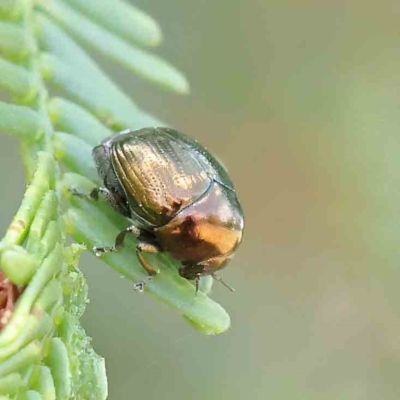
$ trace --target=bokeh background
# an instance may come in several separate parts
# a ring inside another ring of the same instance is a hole
[[[216,283],[212,294],[231,314],[232,328],[219,337],[203,337],[191,328],[179,315],[148,296],[135,293],[130,283],[87,253],[81,263],[89,284],[91,301],[82,320],[98,352],[106,358],[111,400],[139,399],[278,400],[368,400],[400,398],[400,271],[399,159],[400,93],[400,7],[397,1],[236,0],[190,1],[134,0],[134,4],[151,14],[161,24],[165,40],[158,51],[186,73],[191,83],[192,95],[183,98],[158,89],[109,64],[103,65],[145,109],[202,142],[225,162],[235,182],[246,216],[245,240],[223,278],[237,289],[234,295]],[[2,184],[0,227],[4,231],[20,202],[25,186],[16,143],[9,138],[0,137],[0,177]]]

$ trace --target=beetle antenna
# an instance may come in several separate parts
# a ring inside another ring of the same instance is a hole
[[[221,277],[215,274],[211,274],[211,275],[214,279],[215,280],[221,283],[228,289],[232,292],[235,292],[235,289],[229,285],[225,282],[223,280]]]

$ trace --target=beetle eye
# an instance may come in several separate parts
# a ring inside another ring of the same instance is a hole
[[[103,165],[98,164],[96,165],[98,173],[101,179],[104,179],[106,174],[102,166]]]
[[[96,167],[99,177],[103,180],[105,179],[110,169],[110,162],[109,164],[108,160],[104,160],[100,158],[96,158],[95,161]]]
[[[104,179],[110,167],[110,162],[106,151],[102,145],[98,146],[93,149],[93,157],[95,161],[96,167],[96,168],[101,179]]]

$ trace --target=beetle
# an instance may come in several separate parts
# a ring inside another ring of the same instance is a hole
[[[115,251],[122,246],[127,234],[133,234],[138,240],[136,251],[140,263],[151,277],[158,272],[144,257],[143,253],[166,252],[182,263],[178,273],[184,278],[195,281],[197,292],[200,276],[209,275],[225,284],[215,273],[229,262],[242,239],[244,224],[243,212],[233,184],[222,164],[196,141],[182,133],[168,127],[151,127],[135,131],[128,129],[107,138],[92,150],[98,174],[104,186],[97,188],[91,193],[91,197],[97,199],[101,196],[118,212],[130,220],[132,224],[117,235],[114,246],[93,248],[97,257],[106,252]]]

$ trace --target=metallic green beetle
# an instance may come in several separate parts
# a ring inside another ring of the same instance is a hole
[[[117,211],[132,221],[131,225],[117,236],[114,247],[98,247],[94,249],[98,256],[105,252],[114,251],[123,244],[125,236],[130,233],[138,237],[137,252],[138,259],[149,275],[155,275],[156,271],[143,256],[143,252],[155,253],[165,251],[182,263],[179,273],[184,278],[195,281],[197,289],[200,276],[211,275],[218,280],[222,280],[214,273],[226,265],[233,255],[242,238],[244,224],[243,213],[232,182],[223,167],[205,148],[189,137],[173,129],[162,127],[140,129],[138,131],[126,130],[106,139],[92,151],[99,175],[105,186],[92,191],[91,197],[98,198],[99,194]]]

